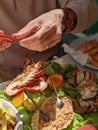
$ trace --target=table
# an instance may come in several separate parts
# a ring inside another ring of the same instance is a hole
[[[7,81],[9,78],[9,80],[13,78],[13,75],[12,74],[8,72],[9,71],[5,69],[7,68],[0,67],[0,83],[3,82]]]

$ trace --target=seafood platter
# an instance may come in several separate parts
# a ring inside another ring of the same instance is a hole
[[[86,130],[84,129],[93,130],[98,130],[98,78],[97,74],[93,72],[80,70],[75,64],[69,64],[61,58],[51,61],[43,62],[41,61],[35,62],[31,59],[28,59],[28,60],[24,66],[24,67],[23,71],[11,80],[7,82],[1,87],[0,92],[0,99],[10,103],[18,112],[18,115],[19,113],[22,124],[23,130],[51,130],[49,129],[56,130]],[[61,109],[57,105],[57,96],[63,102],[63,105]],[[42,115],[43,113],[48,115],[48,119],[50,120],[44,120],[43,116]],[[55,92],[51,83],[51,79],[52,80],[56,90],[57,94],[56,98]],[[32,97],[32,98],[34,102],[27,96],[25,92],[29,93],[30,97]],[[14,127],[10,130],[18,130],[20,129]],[[0,124],[0,128],[2,129],[2,124]],[[1,112],[2,108],[0,105],[0,110]]]

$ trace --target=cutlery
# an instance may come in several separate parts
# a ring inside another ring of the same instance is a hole
[[[52,86],[56,96],[56,103],[57,107],[61,109],[64,105],[63,101],[58,97],[57,91],[54,83],[52,79],[50,79]]]
[[[43,120],[47,122],[50,121],[50,115],[49,117],[48,113],[42,111],[36,103],[32,97],[27,90],[24,90],[25,93],[29,99],[33,102],[36,107],[40,112],[42,116]]]

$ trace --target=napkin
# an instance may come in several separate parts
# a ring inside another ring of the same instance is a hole
[[[62,47],[64,48],[64,52],[68,53],[72,56],[75,61],[83,66],[87,64],[87,62],[88,64],[91,59],[91,57],[87,54],[77,50],[73,49],[70,47],[65,43],[63,43]]]

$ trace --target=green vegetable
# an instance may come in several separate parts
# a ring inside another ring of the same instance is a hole
[[[98,112],[94,112],[90,113],[82,114],[83,118],[87,120],[88,118],[89,123],[90,123],[98,127]]]
[[[63,85],[63,88],[64,92],[68,95],[73,99],[76,99],[78,95],[77,89],[74,87],[73,87],[70,85],[66,83]]]
[[[24,106],[19,106],[21,107],[17,108],[18,112],[21,114],[26,110]]]
[[[24,125],[25,124],[27,123],[28,124],[30,120],[30,118],[27,112],[25,111],[21,114],[21,118]]]
[[[31,126],[30,126],[26,123],[25,125],[24,123],[23,130],[32,130]]]
[[[10,102],[12,98],[12,97],[5,95],[4,91],[2,90],[0,90],[0,98],[4,99]]]
[[[89,121],[87,120],[86,120],[80,115],[76,113],[74,114],[74,118],[72,122],[69,127],[64,130],[76,130],[80,127],[87,123]]]
[[[28,110],[23,106],[22,106],[17,109],[20,114],[22,122],[23,122],[23,129],[26,130],[31,130],[31,120],[34,112],[32,112]]]
[[[46,70],[45,74],[49,76],[50,75],[55,74],[55,70],[53,69],[51,65],[49,65]]]
[[[64,74],[64,78],[66,79],[74,77],[73,76],[71,72],[68,72]]]
[[[63,88],[62,88],[58,90],[58,96],[65,96],[66,95]]]
[[[61,67],[58,63],[54,62],[53,62],[51,66],[52,66],[52,67],[55,71],[55,73],[59,73],[59,72],[61,69]]]
[[[33,92],[35,93],[30,93],[34,100],[37,104],[38,105],[40,106],[46,99],[45,92]]]
[[[72,73],[71,75],[72,71],[77,70],[78,70],[78,67],[75,65],[68,64],[66,65],[62,68],[61,69],[59,72],[61,74],[66,78],[64,79],[69,78],[73,77],[72,76]]]
[[[74,71],[72,70],[77,70],[78,69],[77,65],[75,65],[69,64],[65,66],[66,68],[66,73],[69,72]]]
[[[45,91],[45,96],[47,97],[49,97],[55,92],[49,88],[48,87]]]

